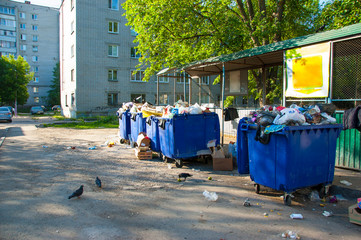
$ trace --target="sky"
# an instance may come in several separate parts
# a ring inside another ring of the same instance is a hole
[[[31,3],[32,4],[36,5],[52,7],[59,8],[61,4],[62,0],[29,0]],[[25,0],[13,0],[11,1],[21,2],[25,2]]]

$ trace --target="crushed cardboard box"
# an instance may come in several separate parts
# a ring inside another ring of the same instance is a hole
[[[224,151],[222,147],[218,146],[219,147],[213,147],[211,148],[212,152],[211,157],[212,155],[213,163],[213,170],[218,171],[232,171],[233,169],[233,164],[232,157],[230,158],[226,158]]]
[[[137,138],[137,146],[140,147],[149,147],[150,145],[150,138],[148,137],[147,136],[145,133],[141,132],[141,134],[140,132]]]
[[[356,224],[361,225],[361,210],[359,207],[358,209],[358,204],[355,204],[349,207],[349,220],[351,223],[355,223]]]

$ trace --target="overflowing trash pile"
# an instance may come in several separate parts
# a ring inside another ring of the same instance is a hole
[[[201,114],[205,112],[210,112],[208,108],[200,106],[196,103],[194,105],[190,105],[186,102],[181,101],[183,100],[178,100],[173,106],[167,105],[169,106],[153,106],[147,102],[143,104],[135,103],[131,102],[123,103],[122,107],[118,110],[117,115],[119,116],[123,112],[128,110],[131,113],[137,113],[142,112],[144,118],[146,118],[153,115],[154,116],[165,118],[173,118],[174,115],[187,113],[190,114]]]
[[[255,123],[261,126],[265,127],[271,125],[279,125],[294,126],[309,125],[332,124],[336,123],[336,119],[331,116],[335,111],[336,107],[331,104],[319,104],[308,106],[300,106],[293,104],[289,107],[277,106],[265,106],[259,110],[251,112],[249,117],[242,120],[248,123]]]

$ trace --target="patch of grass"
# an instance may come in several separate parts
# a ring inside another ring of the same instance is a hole
[[[44,124],[44,127],[48,127],[67,128],[86,129],[105,128],[118,128],[119,126],[118,117],[116,116],[101,116],[101,117],[77,119],[73,119],[77,121],[75,122],[71,122],[60,124]],[[66,119],[61,117],[55,116],[59,120],[64,120]]]

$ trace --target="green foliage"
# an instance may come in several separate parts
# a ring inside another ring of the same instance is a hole
[[[56,105],[60,105],[60,63],[57,63],[54,68],[53,71],[53,78],[51,82],[50,89],[48,92],[47,103],[50,106]]]
[[[19,105],[25,104],[29,96],[27,89],[27,85],[33,78],[33,74],[30,70],[30,66],[24,59],[21,55],[16,60],[12,54],[8,56],[2,56],[0,59],[0,86],[1,84],[0,93],[0,102],[8,104],[13,104],[16,99]]]
[[[103,128],[118,128],[119,126],[119,121],[117,116],[99,116],[94,119],[92,117],[92,121],[89,120],[91,119],[85,118],[75,119],[77,120],[72,122],[61,124],[45,124],[44,127],[48,127],[67,128],[86,129]],[[59,120],[70,120],[64,118],[64,119],[60,117],[56,117],[58,121]]]
[[[361,21],[361,1],[357,0],[332,0],[326,4],[322,10],[321,16],[316,20],[316,25],[320,31],[326,30],[337,29],[353,24],[360,23]]]

